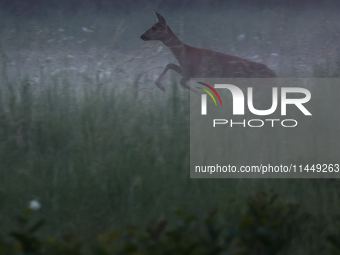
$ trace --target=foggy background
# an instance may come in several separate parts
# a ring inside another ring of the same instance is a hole
[[[126,80],[137,74],[153,79],[169,61],[176,62],[170,51],[161,43],[153,41],[143,42],[139,37],[156,22],[153,8],[163,15],[172,29],[182,41],[188,44],[242,57],[258,62],[265,63],[282,77],[328,77],[338,73],[340,19],[338,13],[339,4],[335,1],[290,1],[172,1],[106,1],[102,0],[84,1],[75,0],[66,2],[58,1],[30,1],[2,1],[0,7],[0,42],[2,49],[2,56],[9,64],[8,71],[13,72],[16,66],[16,76],[28,74],[32,78],[39,80],[39,67],[50,68],[49,73],[66,69],[76,72],[94,76],[94,72],[100,73],[102,78],[117,79],[120,75]],[[171,71],[165,78],[172,76]]]
[[[68,231],[92,237],[94,232],[117,228],[121,229],[128,225],[144,225],[151,219],[174,219],[174,211],[184,204],[189,212],[199,215],[206,215],[208,209],[217,204],[228,210],[226,221],[238,219],[242,200],[258,191],[278,192],[283,199],[300,203],[303,210],[314,213],[319,221],[317,231],[309,232],[304,242],[297,241],[289,254],[300,254],[301,249],[308,254],[322,254],[323,240],[320,236],[319,226],[323,231],[340,211],[338,180],[258,180],[254,179],[192,180],[189,176],[189,92],[179,85],[180,76],[172,71],[168,72],[162,81],[166,93],[156,87],[155,81],[167,63],[178,63],[168,48],[160,42],[140,40],[140,36],[157,21],[153,9],[161,14],[178,37],[187,44],[241,57],[266,64],[281,77],[290,77],[340,78],[340,18],[338,1],[252,0],[236,1],[208,0],[204,1],[182,0],[167,1],[163,0],[145,1],[130,0],[114,1],[94,0],[90,1],[2,0],[0,4],[0,213],[1,229],[12,230],[14,220],[12,215],[21,214],[32,200],[41,202],[40,215],[48,220],[41,232],[46,235],[59,235]],[[298,145],[308,155],[314,155],[320,163],[340,163],[327,161],[327,150],[322,148],[326,137],[334,143],[338,141],[337,134],[327,133],[328,128],[324,129],[325,136],[314,135],[324,128],[319,123],[304,132],[304,136],[315,146]],[[252,154],[252,148],[234,149],[232,155],[240,161]],[[242,144],[248,138],[230,134],[228,144]],[[293,153],[292,164],[308,164],[307,159]],[[268,135],[265,142],[275,147],[277,138],[274,131],[272,136]],[[310,107],[314,109],[326,99],[316,99]],[[326,113],[324,121],[330,120]],[[329,123],[339,122],[333,118]]]

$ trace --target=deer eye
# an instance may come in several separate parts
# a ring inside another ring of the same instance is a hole
[[[156,30],[156,27],[152,27],[152,30]]]

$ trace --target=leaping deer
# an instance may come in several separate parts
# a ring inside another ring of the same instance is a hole
[[[187,84],[190,78],[262,78],[277,77],[274,71],[273,71],[263,64],[247,60],[236,56],[224,54],[207,49],[194,47],[183,43],[174,33],[167,24],[165,19],[158,12],[154,11],[158,20],[154,25],[143,34],[140,38],[145,41],[152,40],[157,40],[161,41],[168,47],[179,62],[179,66],[175,64],[171,63],[167,65],[156,81],[156,84],[161,90],[166,91],[160,82],[168,70],[171,69],[183,76],[180,83],[184,88],[191,89]]]

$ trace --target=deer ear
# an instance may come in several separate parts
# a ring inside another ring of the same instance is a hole
[[[163,16],[162,16],[154,10],[154,12],[156,16],[158,21],[162,26],[166,27],[167,26],[166,21]]]

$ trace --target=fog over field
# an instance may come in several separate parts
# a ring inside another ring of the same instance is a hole
[[[167,47],[160,42],[144,42],[138,37],[155,23],[156,19],[151,8],[146,8],[140,11],[134,11],[130,13],[97,14],[93,11],[80,11],[74,15],[65,14],[55,11],[50,15],[42,17],[17,17],[3,13],[1,20],[0,34],[2,49],[2,58],[8,63],[8,71],[17,78],[18,72],[21,76],[28,75],[34,80],[39,80],[41,73],[41,69],[48,74],[54,74],[61,71],[68,71],[88,75],[99,73],[101,78],[114,78],[117,82],[117,74],[119,78],[128,79],[140,75],[153,79],[169,61],[176,61]],[[314,77],[318,69],[327,69],[332,74],[338,71],[339,66],[335,63],[339,60],[339,40],[340,20],[337,9],[311,7],[300,10],[281,8],[261,9],[248,6],[240,8],[213,9],[208,11],[200,10],[190,10],[166,11],[158,10],[166,19],[168,24],[183,42],[193,46],[206,48],[228,54],[235,55],[258,62],[266,64],[278,73],[280,77]]]
[[[95,232],[123,228],[128,225],[145,225],[151,220],[174,219],[173,212],[182,207],[202,219],[214,205],[221,205],[232,223],[242,210],[241,202],[258,191],[276,192],[286,201],[300,203],[302,209],[321,219],[325,226],[340,213],[339,186],[338,179],[261,179],[190,179],[189,171],[190,159],[189,142],[190,92],[179,85],[180,75],[170,70],[161,81],[167,92],[161,91],[154,83],[168,62],[178,64],[171,52],[161,41],[141,41],[140,36],[156,22],[154,9],[162,15],[180,40],[187,44],[237,56],[267,65],[281,78],[340,78],[340,25],[339,4],[328,1],[323,4],[293,1],[278,2],[274,1],[244,1],[243,5],[234,1],[197,1],[197,5],[192,1],[152,1],[148,3],[131,1],[71,1],[70,5],[51,1],[51,5],[34,0],[31,5],[18,0],[0,4],[0,215],[1,229],[5,232],[12,231],[15,220],[14,215],[18,215],[34,201],[40,201],[39,216],[48,219],[39,236],[59,236],[67,232],[76,232],[82,237],[92,237]],[[326,140],[335,145],[339,140],[338,134],[326,132],[339,125],[337,118],[328,119],[326,113],[323,120],[333,126],[323,128],[319,122],[303,133],[309,143],[295,146],[322,163],[333,164],[340,162],[328,162]],[[291,249],[289,254],[319,254],[324,247],[318,239],[318,233],[307,231],[309,236],[301,242],[302,249]],[[252,154],[253,146],[239,151],[235,147],[230,149],[239,162]],[[308,164],[308,160],[297,153],[291,161],[295,164]],[[246,138],[230,134],[229,144],[242,143]],[[274,146],[278,139],[274,130],[265,142]],[[323,104],[316,94],[314,109]],[[331,116],[336,116],[339,110],[335,109]],[[332,157],[340,152],[332,151]],[[294,247],[301,245],[295,240]]]

